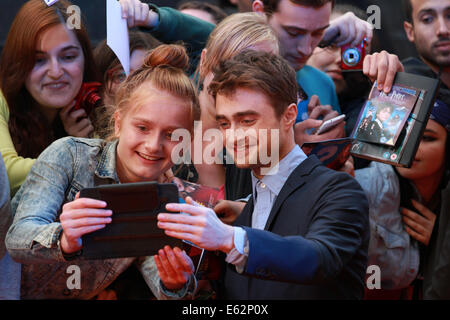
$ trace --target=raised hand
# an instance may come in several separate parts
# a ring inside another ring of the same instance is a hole
[[[377,85],[379,90],[383,90],[385,93],[389,93],[391,91],[394,81],[395,76],[397,72],[403,72],[404,68],[398,57],[385,51],[381,51],[380,53],[376,53],[366,56],[363,62],[363,73],[371,79],[371,81],[377,81]]]
[[[296,143],[301,146],[303,143],[310,142],[315,142],[340,138],[345,137],[345,121],[336,126],[332,129],[319,135],[315,134],[309,134],[309,131],[319,128],[322,123],[339,115],[337,111],[333,110],[331,106],[327,105],[321,105],[320,101],[317,95],[312,95],[307,107],[309,116],[308,119],[298,123],[294,126],[294,135]],[[317,120],[321,115],[323,120]]]
[[[412,237],[423,244],[428,245],[430,240],[436,219],[436,215],[426,207],[422,204],[412,199],[412,203],[417,210],[420,214],[408,209],[404,208],[400,209],[403,216],[403,220],[405,224],[405,228],[408,233]]]
[[[351,44],[351,46],[355,47],[362,43],[365,38],[368,43],[371,43],[373,36],[373,26],[369,23],[355,16],[355,14],[351,12],[347,12],[347,13],[331,21],[329,26],[325,32],[323,39],[324,42],[328,42],[334,39],[334,43],[339,47],[347,44]],[[335,39],[333,38],[338,37]]]
[[[64,127],[64,129],[69,136],[80,137],[89,137],[94,130],[94,128],[84,109],[73,110],[74,103],[71,105],[67,106],[62,109],[59,114]]]
[[[170,290],[178,290],[183,288],[195,270],[193,263],[189,256],[183,251],[176,247],[173,250],[170,246],[165,246],[164,249],[159,250],[158,255],[154,255],[154,259],[158,270],[159,277],[166,288]]]
[[[122,17],[127,20],[128,28],[141,27],[154,27],[158,22],[159,18],[157,13],[150,10],[149,5],[138,0],[120,0],[119,2],[122,8]]]

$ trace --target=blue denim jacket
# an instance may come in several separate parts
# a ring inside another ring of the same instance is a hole
[[[176,293],[167,292],[162,289],[153,257],[125,258],[101,260],[83,260],[82,255],[67,261],[62,253],[59,241],[62,228],[59,219],[63,205],[67,202],[73,201],[76,195],[81,189],[100,185],[120,183],[116,171],[116,147],[118,141],[108,142],[97,139],[87,139],[67,137],[56,141],[42,153],[32,168],[26,180],[12,201],[12,210],[15,214],[14,221],[7,234],[6,245],[11,256],[17,261],[23,263],[21,295],[23,299],[59,299],[64,298],[91,299],[110,284],[133,263],[136,263],[147,284],[158,299],[180,298],[186,294],[188,286]],[[69,289],[68,283],[72,274],[67,268],[72,265],[78,266],[81,271],[81,289]]]

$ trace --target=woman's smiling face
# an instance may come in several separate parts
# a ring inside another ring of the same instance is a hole
[[[25,81],[25,87],[34,99],[41,107],[46,108],[59,109],[67,106],[73,102],[81,87],[83,80],[84,67],[85,59],[82,48],[74,32],[67,29],[65,25],[61,24],[50,27],[41,33],[36,45],[36,60],[35,65],[28,76]]]

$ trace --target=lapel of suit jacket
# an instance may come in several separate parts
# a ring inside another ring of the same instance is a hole
[[[316,167],[322,164],[314,154],[303,161],[290,175],[281,190],[272,208],[265,226],[264,230],[269,230],[273,221],[276,217],[281,206],[291,193],[302,186],[306,183],[306,176],[308,176],[315,167]]]
[[[252,214],[254,209],[253,196],[254,195],[252,195],[243,209],[241,213],[237,218],[233,224],[235,226],[242,226],[251,227]]]

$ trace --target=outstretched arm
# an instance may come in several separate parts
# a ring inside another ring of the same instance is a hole
[[[159,7],[136,0],[120,0],[123,13],[123,17],[127,19],[129,28],[136,27],[140,27],[142,31],[150,32],[156,38],[162,42],[167,43],[174,43],[178,41],[182,41],[186,47],[189,55],[191,66],[189,72],[193,73],[200,59],[202,49],[206,46],[206,43],[210,34],[215,27],[215,25],[188,15],[182,13],[177,10],[166,7]]]
[[[309,283],[318,282],[335,277],[355,254],[360,247],[363,241],[368,241],[368,204],[363,192],[355,181],[339,173],[334,180],[330,182],[326,191],[315,206],[316,211],[307,232],[303,237],[299,235],[284,237],[265,230],[258,230],[251,228],[244,228],[248,239],[248,257],[244,271],[248,275],[262,278],[301,283]],[[239,251],[234,240],[238,227],[231,227],[221,222],[213,210],[198,205],[188,198],[185,204],[171,204],[166,207],[168,211],[188,213],[189,214],[158,214],[158,226],[166,231],[167,235],[177,238],[191,241],[195,244],[207,250],[219,250],[228,254],[235,248]],[[234,261],[242,261],[241,258]]]

